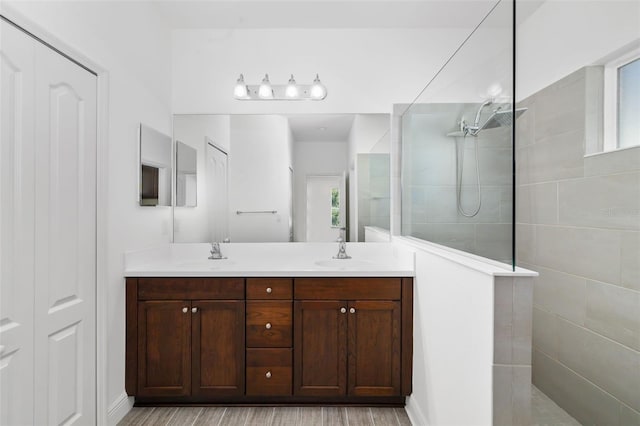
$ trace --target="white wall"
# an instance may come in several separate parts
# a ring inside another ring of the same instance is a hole
[[[547,0],[538,10],[519,26],[517,37],[517,99],[522,100],[584,66],[598,64],[608,55],[632,42],[640,40],[640,4],[637,0],[623,1],[573,1]]]
[[[388,137],[391,121],[391,116],[388,114],[356,114],[349,136],[347,160],[348,162],[349,184],[349,241],[357,241],[357,235],[358,225],[357,221],[358,215],[357,202],[356,158],[358,153],[369,153],[376,146],[383,136]]]
[[[233,146],[229,156],[229,236],[233,242],[289,241],[289,204],[290,200],[289,171],[291,164],[291,135],[287,117],[274,115],[236,115],[231,117],[231,130],[230,135]],[[277,214],[235,214],[238,210],[242,211],[269,210],[276,210]]]
[[[235,30],[177,30],[173,32],[173,104],[175,113],[390,113],[392,103],[405,103],[413,99],[446,59],[469,33],[469,29],[267,29]],[[259,84],[265,73],[269,73],[272,84],[286,84],[290,74],[294,74],[298,83],[310,83],[318,72],[328,89],[328,96],[323,102],[298,102],[236,101],[232,95],[233,86],[241,72],[248,84]]]
[[[293,146],[294,150],[294,159],[293,163],[294,173],[294,241],[306,241],[306,208],[307,204],[306,193],[306,178],[310,175],[340,175],[347,171],[347,141],[329,141],[327,142],[294,142]]]
[[[107,301],[99,299],[98,304],[107,303],[107,406],[125,402],[122,398],[124,393],[125,289],[123,275],[123,251],[168,242],[171,238],[171,216],[169,207],[143,208],[138,205],[137,125],[142,122],[166,134],[171,134],[171,109],[170,105],[171,81],[170,71],[171,49],[170,31],[164,28],[151,3],[99,2],[21,2],[3,2],[3,13],[16,14],[44,32],[51,33],[66,46],[70,47],[108,71],[109,88],[108,95],[109,108],[108,119],[108,184],[107,215],[108,219]],[[126,404],[121,406],[125,410],[129,408]],[[105,386],[99,381],[97,386]],[[102,417],[107,413],[97,413]]]
[[[230,115],[176,115],[173,122],[174,134],[174,139],[197,149],[197,207],[176,207],[174,213],[174,242],[178,243],[185,242],[209,242],[211,238],[208,215],[209,209],[206,186],[206,137],[212,140],[214,144],[223,149],[229,154],[231,145],[230,138]]]

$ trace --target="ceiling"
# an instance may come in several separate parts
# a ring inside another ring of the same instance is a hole
[[[339,142],[348,140],[355,114],[296,114],[288,116],[290,128],[295,142]]]
[[[295,0],[276,1],[266,0],[239,0],[229,1],[207,0],[175,0],[171,1],[154,1],[156,7],[164,17],[169,27],[173,29],[249,29],[294,28],[316,29],[323,28],[474,28],[496,3],[496,0],[430,0],[408,1],[359,0],[339,1]],[[542,4],[544,0],[526,0],[518,2],[518,18],[520,22],[532,13]],[[509,24],[511,18],[505,15],[504,19],[493,19],[498,23]]]

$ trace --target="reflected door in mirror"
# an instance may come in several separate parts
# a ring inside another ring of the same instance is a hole
[[[211,233],[211,241],[216,241],[220,242],[229,237],[228,232],[228,188],[227,184],[228,172],[228,155],[208,141],[207,146],[207,168],[206,172],[207,186],[207,192],[209,211],[209,229]]]

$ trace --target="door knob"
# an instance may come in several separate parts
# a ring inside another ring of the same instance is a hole
[[[269,371],[267,371],[267,373],[265,375],[266,378],[269,379],[272,377],[272,373]]]
[[[183,313],[187,313],[188,311],[188,307],[183,307],[182,310]]]
[[[265,327],[266,329],[270,329],[272,328],[272,324],[269,322],[267,323],[266,323]]]
[[[198,308],[197,307],[193,307],[191,310],[192,313],[196,313],[198,312]]]
[[[272,293],[272,289],[271,287],[267,287],[266,289],[266,293],[270,294]]]
[[[345,307],[342,307],[340,310],[340,312],[344,314],[347,311]]]
[[[356,312],[356,309],[352,307],[352,308],[349,309],[349,311],[352,315],[353,314]]]

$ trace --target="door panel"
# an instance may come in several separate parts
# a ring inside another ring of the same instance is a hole
[[[191,308],[189,301],[145,301],[138,303],[138,391],[137,396],[188,396],[191,391]]]
[[[213,142],[207,138],[207,155],[206,174],[207,182],[206,186],[207,190],[207,202],[209,210],[209,228],[211,235],[211,241],[216,241],[220,242],[229,237],[228,224],[228,185],[227,181],[228,171],[228,158],[227,154],[213,146]]]
[[[346,335],[347,319],[346,314],[341,312],[341,308],[346,308],[346,302],[334,301],[294,301],[294,394],[309,396],[338,396],[346,394],[346,365],[347,358]]]
[[[240,396],[244,395],[245,347],[244,331],[245,311],[245,301],[212,301],[194,300],[191,305],[198,310],[192,315],[193,337],[192,357],[193,361],[193,387],[192,392],[193,396]]]
[[[400,364],[401,356],[400,333],[400,302],[386,301],[356,301],[349,304],[348,324],[349,336],[349,359],[349,394],[356,396],[388,396],[400,394]]]
[[[37,241],[35,249],[35,398],[43,410],[36,410],[35,423],[83,422],[95,422],[95,317],[96,241],[96,77],[43,45],[36,43],[35,66],[36,70],[35,83],[36,112],[35,117],[35,234]],[[76,392],[60,392],[73,386]],[[79,362],[71,364],[65,360],[74,358]]]
[[[33,352],[34,227],[34,126],[34,72],[35,48],[33,39],[0,19],[0,109],[0,222],[0,425],[34,424],[33,383]]]

